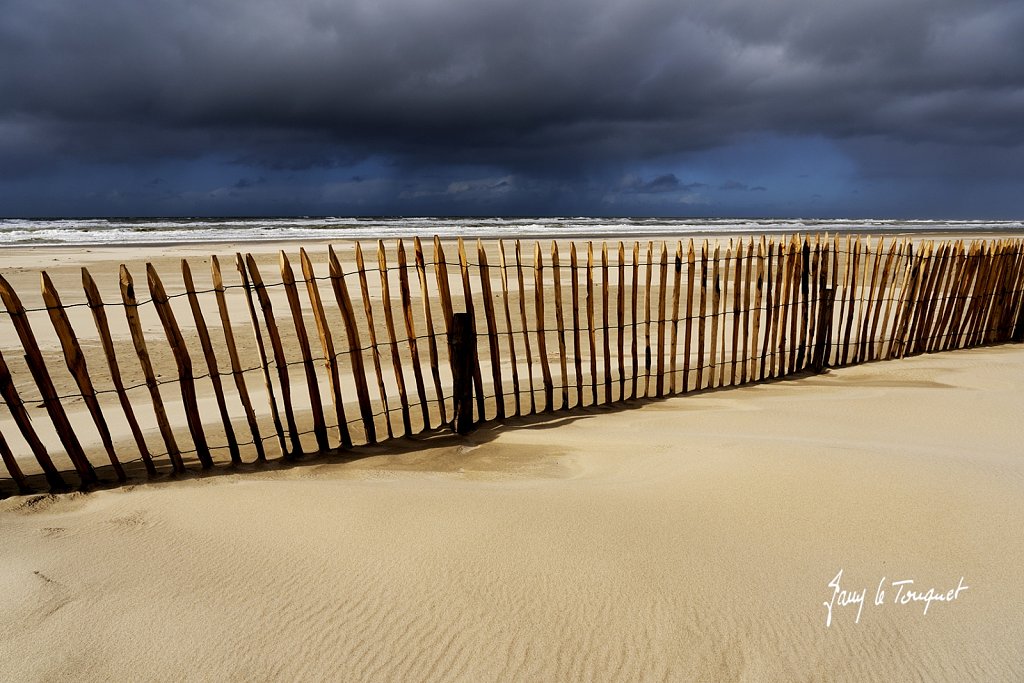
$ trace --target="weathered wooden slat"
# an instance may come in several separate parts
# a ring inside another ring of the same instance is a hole
[[[235,340],[228,308],[222,274],[218,258],[214,254],[211,258],[211,276],[227,350],[232,371],[233,380],[248,423],[259,463],[266,460],[266,453],[253,406],[248,391]]]
[[[445,330],[446,334],[451,333],[453,309],[448,276],[446,257],[439,236],[435,235],[433,240],[434,246],[435,274],[439,292],[439,299],[445,324]]]
[[[960,284],[964,276],[966,261],[964,257],[963,240],[957,240],[952,246],[950,257],[950,277],[935,329],[935,335],[929,350],[939,350],[945,348],[949,340],[950,336],[948,332],[952,314],[957,302],[957,297],[960,290]]]
[[[961,325],[962,347],[970,347],[974,345],[973,335],[987,277],[989,264],[989,245],[985,242],[979,242],[975,257],[975,264],[974,277],[970,286]]]
[[[587,327],[589,346],[591,381],[591,405],[597,405],[599,401],[598,396],[598,367],[597,363],[598,353],[596,344],[594,286],[594,272],[595,266],[594,262],[593,243],[588,241],[587,248],[586,282],[587,292]]]
[[[1002,244],[997,241],[991,245],[988,253],[986,275],[975,320],[974,330],[972,334],[972,346],[977,346],[984,343],[987,330],[988,319],[991,308],[994,290],[1000,268],[1002,257]]]
[[[10,316],[25,353],[25,361],[40,391],[44,406],[64,447],[76,469],[83,487],[89,487],[98,483],[98,478],[81,445],[68,419],[55,389],[27,317],[25,309],[18,295],[5,278],[0,275],[0,296]]]
[[[378,240],[377,250],[381,288],[381,301],[384,312],[385,322],[394,373],[398,390],[404,433],[407,437],[412,435],[411,417],[403,369],[403,365],[398,346],[391,301],[386,251],[382,240]],[[480,419],[485,419],[481,408]]]
[[[810,285],[812,266],[811,248],[808,239],[804,236],[802,249],[800,253],[798,270],[800,278],[799,299],[800,320],[799,329],[796,336],[797,341],[794,345],[796,354],[792,371],[798,372],[804,369],[807,353],[811,295],[810,290]]]
[[[757,380],[759,376],[759,369],[763,373],[763,366],[759,366],[758,357],[762,311],[762,305],[764,297],[765,283],[765,241],[763,236],[758,243],[756,261],[756,275],[753,307],[752,334],[750,350],[750,365],[748,376],[751,381]]]
[[[855,363],[859,362],[859,341],[870,301],[870,289],[866,294],[863,290],[867,284],[868,268],[872,251],[871,240],[870,236],[865,236],[863,246],[858,242],[857,256],[860,270],[857,279],[857,285],[861,291],[854,291],[856,305],[852,310],[854,311],[853,328],[851,340],[850,362]]]
[[[512,311],[509,305],[509,277],[508,264],[505,259],[505,241],[498,240],[498,250],[502,271],[502,300],[505,310],[505,328],[508,332],[509,344],[509,360],[512,367],[512,393],[515,399],[515,417],[522,416],[522,398],[519,387],[519,364],[515,350],[515,335],[512,331]]]
[[[653,243],[648,241],[645,275],[644,300],[644,317],[645,339],[644,368],[644,396],[650,396],[650,383],[652,371],[651,320],[651,305],[652,297],[651,290],[653,263]]]
[[[882,327],[878,337],[878,358],[882,359],[890,357],[893,342],[888,333],[889,325],[893,319],[892,310],[897,308],[899,300],[902,296],[902,290],[896,291],[897,283],[904,284],[906,279],[905,256],[905,248],[910,247],[906,241],[899,243],[896,254],[896,261],[891,274],[890,285],[888,289],[882,321]]]
[[[754,240],[750,237],[744,259],[744,271],[745,269],[743,292],[741,296],[743,323],[741,359],[739,383],[744,385],[747,381],[750,348],[751,298],[751,291],[754,267]]]
[[[516,240],[515,247],[516,270],[518,283],[520,315],[529,382],[530,414],[536,414],[536,400],[533,367],[533,356],[531,346],[528,319],[526,308],[526,299],[520,240]]]
[[[870,234],[865,239],[865,245],[862,261],[860,314],[855,322],[855,329],[852,341],[853,346],[851,359],[853,363],[861,363],[864,359],[866,343],[866,336],[870,328],[872,311],[874,306],[875,290],[883,245],[881,240],[885,237],[880,237],[878,243],[873,243]]]
[[[609,269],[607,243],[602,241],[601,259],[602,281],[603,338],[605,403],[612,403],[612,381],[610,341],[611,326],[609,308]]]
[[[31,419],[15,387],[12,376],[1,351],[0,353],[0,392],[16,425],[43,471],[48,484],[52,490],[57,491],[65,490],[67,485],[64,479],[55,466],[48,452],[38,436],[32,424]]]
[[[700,291],[699,314],[697,328],[697,353],[695,390],[702,390],[704,386],[703,381],[705,366],[705,346],[707,299],[709,272],[709,250],[708,240],[704,239],[701,251],[701,272]]]
[[[676,394],[676,376],[678,365],[678,335],[682,273],[682,242],[678,239],[674,262],[672,313],[672,325],[669,346],[669,385],[668,392],[670,396]]]
[[[496,406],[496,419],[501,420],[506,418],[504,388],[502,378],[499,339],[496,321],[493,306],[493,294],[490,279],[490,271],[485,250],[482,241],[477,239],[477,251],[479,263],[479,274],[481,286],[481,297],[483,301],[487,327],[489,351]]]
[[[1008,302],[1009,282],[1013,277],[1016,267],[1016,253],[1013,243],[1009,240],[1004,240],[1004,253],[1003,262],[990,318],[989,331],[986,337],[986,343],[994,343],[1001,341]]]
[[[813,253],[811,257],[810,282],[810,289],[808,307],[809,313],[806,343],[805,367],[810,366],[816,342],[816,328],[819,315],[819,288],[821,261],[821,233],[816,233]]]
[[[553,408],[553,389],[546,344],[545,299],[543,288],[543,258],[539,242],[535,242],[534,261],[535,293],[535,306],[537,325],[537,338],[538,354],[542,372],[544,399],[544,412],[551,412]]]
[[[434,246],[434,254],[435,276],[438,289],[439,302],[441,306],[446,340],[449,340],[448,353],[450,364],[453,363],[450,342],[452,335],[452,324],[453,308],[450,291],[446,259],[439,237],[435,235],[433,240]],[[455,369],[454,365],[451,365],[452,373]]]
[[[1002,314],[1004,283],[1007,273],[1011,265],[1012,250],[1008,240],[1001,240],[997,256],[997,266],[996,273],[993,283],[987,317],[983,335],[980,344],[987,344],[995,341],[998,324]]]
[[[561,375],[561,393],[562,397],[561,410],[569,409],[569,385],[566,352],[566,343],[562,300],[559,254],[556,241],[552,241],[551,261],[556,319],[557,338],[559,353],[559,360]]]
[[[155,476],[157,471],[143,433],[134,412],[131,401],[127,395],[121,376],[120,370],[103,303],[98,288],[88,270],[82,267],[82,283],[107,363],[111,381],[146,469],[148,476]]]
[[[310,407],[313,424],[313,430],[319,452],[324,453],[330,449],[325,418],[319,388],[319,381],[316,372],[304,319],[304,315],[292,266],[285,252],[282,249],[279,253],[279,266],[283,286],[296,335],[296,341],[301,355],[307,388],[310,399]]]
[[[363,306],[367,324],[371,356],[377,382],[379,395],[383,408],[383,414],[388,438],[393,438],[394,434],[391,422],[391,411],[384,382],[371,300],[362,249],[360,243],[356,241],[355,248],[355,259]],[[450,315],[446,316],[450,330]],[[441,257],[443,263],[443,251]]]
[[[639,278],[640,256],[640,246],[638,241],[634,241],[632,256],[632,276],[630,293],[631,299],[631,315],[630,319],[631,331],[631,345],[630,350],[632,362],[632,373],[631,378],[632,386],[630,398],[637,398],[639,374],[638,336],[639,332],[638,319]]]
[[[955,296],[961,272],[962,260],[961,261],[962,243],[959,239],[950,242],[946,258],[946,273],[945,280],[940,289],[940,299],[936,304],[934,324],[925,351],[935,351],[940,349],[946,338],[946,331],[953,300]]]
[[[615,348],[618,353],[618,400],[626,400],[626,246],[620,241],[617,254],[616,272],[618,276],[615,289]],[[611,359],[608,346],[606,343],[604,348],[606,384],[604,402],[611,403]],[[608,281],[608,254],[607,249],[601,249],[601,267],[604,282]],[[605,305],[604,314],[604,329],[605,337],[611,333],[611,325],[608,321],[608,309]]]
[[[916,353],[920,333],[928,302],[928,295],[933,284],[937,267],[937,256],[934,242],[929,241],[926,245],[926,251],[923,255],[920,287],[918,289],[914,306],[907,331],[905,347],[903,351],[904,355]]]
[[[881,315],[886,299],[890,298],[892,294],[890,290],[890,275],[892,271],[897,245],[897,240],[892,240],[881,269],[874,298],[872,318],[870,330],[867,334],[867,340],[865,348],[866,354],[862,357],[868,361],[875,360],[876,352],[880,342],[878,332]],[[878,249],[880,255],[884,242],[880,242]]]
[[[783,267],[781,274],[781,291],[779,312],[780,313],[777,337],[775,341],[775,348],[777,352],[777,376],[784,376],[790,372],[787,353],[788,345],[791,341],[790,321],[792,309],[792,301],[794,286],[794,280],[796,253],[794,238],[791,237],[789,241],[785,246],[785,257],[779,260]]]
[[[363,349],[351,298],[342,267],[333,247],[328,247],[329,274],[336,302],[340,312],[345,329],[351,367],[356,389],[361,418],[367,443],[372,444],[377,443],[376,426],[369,394],[368,381],[363,359]]]
[[[333,336],[327,320],[313,264],[304,248],[300,248],[299,255],[300,265],[320,343],[324,356],[324,364],[327,372],[329,389],[339,432],[339,440],[342,448],[348,449],[352,448],[351,436],[348,427]],[[301,317],[301,306],[299,312]]]
[[[921,352],[921,348],[928,333],[929,318],[931,313],[933,299],[943,270],[945,243],[940,243],[933,246],[928,258],[925,282],[920,295],[920,299],[908,351],[916,354]]]
[[[206,438],[198,406],[198,399],[194,381],[194,375],[192,361],[170,305],[169,299],[157,272],[150,262],[146,266],[148,284],[153,303],[164,330],[176,364],[179,377],[179,389],[181,394],[186,420],[201,466],[206,470],[214,465]]]
[[[936,309],[941,301],[942,294],[948,270],[950,242],[942,242],[939,247],[931,285],[928,290],[926,304],[915,340],[915,352],[920,353],[925,351],[932,338]]]
[[[577,252],[575,242],[570,242],[570,269],[571,277],[570,284],[573,337],[573,357],[576,391],[576,407],[583,406],[583,382],[581,333],[579,291],[579,269]]]
[[[932,340],[937,310],[943,302],[943,290],[949,269],[949,250],[951,243],[947,241],[941,241],[938,245],[933,256],[932,272],[930,276],[930,281],[925,290],[925,300],[920,315],[913,342],[914,353],[921,353],[927,350],[927,347]]]
[[[657,326],[657,356],[655,368],[656,376],[656,382],[655,395],[659,397],[664,395],[666,327],[666,308],[668,260],[667,244],[663,241],[659,266],[659,288]]]
[[[686,394],[689,390],[690,382],[693,317],[693,306],[696,270],[696,259],[693,240],[691,237],[688,242],[687,259],[687,295],[685,312],[682,392]]]
[[[439,359],[433,319],[431,311],[430,297],[426,267],[422,246],[419,237],[414,237],[415,262],[420,284],[421,300],[426,327],[429,361],[441,423],[443,425],[447,423],[447,417],[446,404],[442,387],[439,369]],[[508,319],[508,306],[507,277],[505,271],[503,244],[501,250],[503,274],[503,283],[505,287],[506,318]],[[510,336],[510,347],[514,348]],[[511,324],[507,327],[511,332]]]
[[[734,272],[732,307],[732,330],[730,354],[730,385],[736,385],[738,380],[737,367],[740,346],[739,335],[742,325],[740,318],[742,312],[741,307],[744,257],[743,252],[743,242],[741,238],[737,242],[734,260],[735,267]]]
[[[983,286],[987,256],[987,247],[984,242],[979,242],[976,247],[973,260],[972,278],[966,292],[963,309],[959,324],[960,348],[966,347],[972,344],[970,336],[972,325],[980,298],[980,291]]]
[[[138,306],[133,279],[126,266],[121,264],[119,275],[120,289],[126,317],[135,350],[140,362],[147,388],[150,394],[158,427],[168,452],[174,474],[181,474],[186,471],[181,454],[170,426],[148,350],[138,313]]]
[[[776,309],[773,321],[775,325],[774,338],[772,342],[773,362],[774,366],[773,375],[777,377],[786,375],[785,363],[786,359],[785,351],[789,306],[790,284],[790,273],[792,254],[790,241],[780,238],[777,269],[775,305]]]
[[[800,308],[799,300],[800,296],[801,274],[803,267],[802,244],[799,236],[795,235],[790,243],[790,260],[788,309],[789,321],[789,330],[786,362],[787,372],[791,374],[796,371],[796,352],[800,343],[799,332]]]
[[[720,244],[716,241],[713,258],[711,281],[712,292],[711,299],[711,311],[710,350],[708,362],[709,375],[708,388],[714,388],[716,384],[718,367],[717,368],[718,332],[720,317],[721,293],[722,293]]]
[[[288,363],[274,313],[272,304],[261,274],[252,255],[248,253],[245,257],[245,266],[250,278],[263,315],[264,322],[270,341],[278,378],[290,440],[291,450],[284,456],[290,458],[299,457],[303,453],[299,432],[294,414]]]
[[[854,235],[846,235],[846,249],[841,251],[837,237],[835,245],[835,254],[843,253],[843,279],[834,289],[839,305],[839,314],[834,338],[836,351],[836,365],[843,366],[843,333],[848,315],[847,309],[852,302],[850,285],[852,276],[851,271],[853,261]]]
[[[770,372],[772,377],[778,377],[785,374],[783,349],[785,333],[788,292],[788,278],[789,254],[788,245],[784,238],[780,238],[777,250],[776,267],[773,302],[774,308],[772,319],[773,325],[773,332],[770,351],[771,355]]]
[[[788,311],[789,319],[787,355],[786,367],[789,375],[796,371],[796,351],[800,342],[799,333],[800,308],[799,301],[801,273],[803,267],[802,244],[799,236],[795,235],[790,243],[790,259]]]
[[[903,356],[905,351],[906,334],[916,301],[916,297],[920,287],[920,278],[923,252],[916,255],[913,252],[913,243],[908,245],[906,276],[901,290],[899,306],[896,311],[893,330],[893,344],[890,348],[890,358]]]
[[[914,246],[912,242],[908,242],[905,257],[905,264],[899,293],[894,306],[891,337],[887,358],[898,358],[903,341],[904,327],[907,310],[912,304],[911,298],[915,290],[917,275],[919,267],[919,258],[914,252]]]
[[[775,248],[774,237],[768,243],[768,247],[765,265],[766,276],[764,290],[765,314],[765,322],[764,337],[761,352],[759,379],[763,380],[772,376],[771,367],[773,356],[768,356],[772,345],[775,304],[775,292],[773,274],[773,262],[775,255]]]
[[[719,348],[719,366],[717,370],[717,387],[723,386],[729,370],[729,365],[727,352],[728,328],[728,314],[730,306],[730,299],[729,294],[732,264],[733,241],[731,237],[726,248],[721,279],[720,318],[719,327],[720,325],[721,340]]]
[[[973,346],[972,332],[974,321],[976,317],[986,274],[988,258],[988,248],[985,242],[978,242],[974,253],[973,276],[967,291],[959,326],[960,348]]]
[[[508,267],[503,240],[498,241],[500,263],[503,305],[505,317],[505,326],[507,331],[514,399],[515,413],[517,417],[522,415],[522,405],[518,363],[510,306],[510,291],[508,281]]]
[[[819,261],[818,284],[818,298],[816,316],[816,341],[821,335],[822,331],[817,328],[823,320],[827,322],[828,327],[829,343],[832,335],[834,300],[835,289],[829,287],[830,269],[830,258],[831,246],[826,232],[821,245],[821,257]],[[829,356],[829,350],[827,349],[820,366],[816,360],[815,370],[820,372]],[[822,310],[825,306],[829,307],[827,311]]]
[[[868,286],[864,296],[864,305],[861,325],[854,353],[854,362],[859,363],[865,361],[867,356],[868,338],[872,323],[872,318],[876,300],[878,298],[877,289],[878,279],[880,275],[881,258],[884,250],[884,235],[879,240],[872,251],[870,236],[867,240],[868,247],[865,254],[865,269],[870,260],[871,264],[869,280],[866,276],[867,272],[865,270],[865,278],[861,281]],[[869,258],[873,253],[874,259]]]
[[[416,388],[421,410],[423,427],[421,431],[426,431],[431,428],[429,406],[421,364],[417,335],[414,321],[407,256],[403,241],[399,239],[397,247],[397,252],[400,294],[402,304],[405,327]]]
[[[473,330],[479,329],[476,323],[476,316],[469,269],[469,262],[467,258],[463,240],[460,236],[457,241],[458,253],[466,311],[474,320]],[[478,354],[475,358],[475,364],[473,370],[473,378],[476,395],[477,411],[480,422],[486,419],[485,406],[485,393],[483,387],[481,371]]]
[[[99,434],[102,443],[118,480],[123,483],[127,478],[124,470],[116,454],[110,432],[97,397],[95,389],[88,371],[88,365],[76,335],[53,283],[48,274],[44,270],[41,274],[41,293],[49,316],[61,346],[66,364],[80,392]]]
[[[209,376],[211,381],[222,422],[229,452],[232,463],[236,465],[241,463],[240,452],[225,399],[220,373],[215,353],[206,323],[198,299],[190,268],[186,259],[181,259],[182,276],[186,294],[196,327],[196,333],[199,338]]]
[[[235,260],[236,269],[240,276],[245,296],[252,329],[260,363],[260,368],[267,394],[267,398],[282,458],[290,453],[285,440],[285,430],[280,418],[278,405],[270,372],[270,365],[267,354],[254,301],[253,290],[245,263],[241,253],[235,253]]]
[[[977,346],[984,343],[988,317],[991,305],[994,287],[997,280],[1002,250],[1000,243],[992,243],[988,253],[986,275],[983,288],[981,294],[972,337],[972,346]]]

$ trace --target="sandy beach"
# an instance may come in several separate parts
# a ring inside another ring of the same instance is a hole
[[[485,425],[468,437],[438,436],[361,449],[355,461],[338,455],[294,464],[136,485],[86,494],[38,495],[0,500],[0,662],[10,680],[301,680],[1011,680],[1024,676],[1024,544],[1018,531],[1024,523],[1024,442],[1016,425],[1023,408],[1024,354],[1013,344],[848,367],[817,376]],[[20,248],[4,254],[3,273],[20,291],[38,292],[38,268],[47,267],[62,290],[79,286],[79,266],[89,265],[108,298],[116,297],[116,268],[125,252]],[[179,258],[234,251],[201,245],[131,257],[135,268],[148,257],[171,273]],[[259,246],[269,264],[276,245]]]
[[[87,494],[9,499],[0,505],[5,538],[1,564],[0,657],[11,680],[191,679],[504,680],[1009,680],[1021,676],[1024,597],[1021,581],[1024,466],[1018,429],[1024,358],[1015,347],[956,352],[846,369],[817,378],[717,392],[480,431],[469,438],[366,458]],[[962,576],[967,588],[952,602],[893,604],[896,589],[890,584],[882,605],[873,604],[878,583],[909,580],[922,589],[954,590]],[[826,625],[829,584],[841,569],[843,586],[868,592],[858,624],[856,606],[836,607],[831,626]]]

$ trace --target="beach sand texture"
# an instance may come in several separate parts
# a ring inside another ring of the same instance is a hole
[[[1020,430],[1024,355],[1011,346],[924,356],[833,371],[823,376],[671,399],[622,410],[599,409],[541,419],[513,428],[484,427],[469,438],[364,459],[72,495],[15,498],[0,502],[5,541],[0,552],[0,657],[8,680],[101,679],[201,680],[1015,680],[1024,675],[1023,472]],[[913,579],[919,587],[955,588],[961,575],[969,588],[951,603],[874,606],[840,608],[826,628],[827,585],[841,568],[849,588],[867,588],[869,604],[879,580]]]
[[[1018,532],[1024,522],[1024,441],[1017,426],[1023,405],[1024,356],[1015,344],[843,368],[820,375],[609,408],[590,408],[485,425],[465,439],[440,435],[363,449],[357,461],[337,455],[292,465],[282,463],[83,494],[18,496],[0,502],[0,664],[9,680],[252,680],[1012,680],[1024,677],[1024,544]],[[79,266],[88,264],[108,301],[117,300],[116,269],[124,250],[17,249],[5,256],[3,273],[20,292],[38,292],[38,269],[47,268],[62,293],[80,289]],[[199,245],[131,255],[137,280],[145,258],[177,281],[178,259],[187,254],[197,275],[206,253],[230,254],[235,250]],[[894,604],[896,580],[946,592],[962,579],[967,588],[953,602]],[[831,626],[825,626],[832,579],[842,570],[841,587],[866,591],[866,606],[835,606]],[[232,314],[239,343],[249,343],[247,312],[236,298]],[[260,266],[275,264],[275,245],[260,245]],[[88,309],[78,308],[74,321],[76,329],[89,330]],[[250,374],[254,402],[263,400],[258,374]],[[201,405],[214,416],[216,403],[205,389]],[[883,605],[872,604],[880,581],[887,587]],[[316,244],[309,251],[322,269],[324,247]],[[63,364],[52,339],[43,353]],[[89,417],[79,405],[71,419],[87,425]],[[127,426],[119,425],[119,444],[131,444]],[[147,334],[162,334],[155,318],[146,322]],[[91,346],[90,370],[104,371]],[[4,352],[18,341],[4,336]]]

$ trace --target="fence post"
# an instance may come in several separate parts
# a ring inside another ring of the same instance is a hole
[[[817,373],[821,373],[828,360],[832,334],[832,322],[834,299],[834,288],[826,288],[822,290],[823,297],[819,311],[819,319],[816,326],[817,337],[814,348],[813,371]]]
[[[466,313],[454,313],[452,317],[452,325],[449,337],[453,378],[454,404],[453,428],[456,433],[463,435],[467,434],[473,429],[473,372],[476,365],[476,338],[472,314]]]

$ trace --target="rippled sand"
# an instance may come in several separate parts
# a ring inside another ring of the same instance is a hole
[[[1019,425],[1024,411],[1024,349],[1008,345],[855,367],[820,376],[672,399],[616,411],[593,411],[481,430],[467,441],[435,440],[428,449],[384,452],[353,462],[323,462],[93,493],[0,500],[0,661],[7,680],[688,680],[1015,680],[1024,676],[1024,442]],[[954,602],[906,605],[872,604],[878,582],[913,579],[920,588],[953,589],[962,575],[968,588]],[[867,590],[867,603],[855,624],[856,607],[839,608],[826,628],[827,583],[842,569],[844,588]]]

